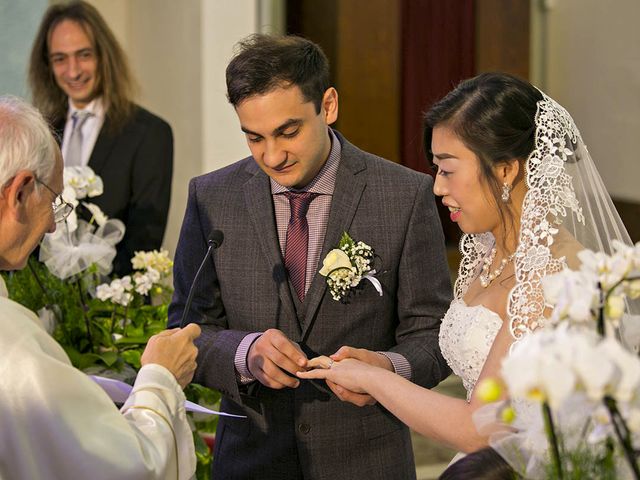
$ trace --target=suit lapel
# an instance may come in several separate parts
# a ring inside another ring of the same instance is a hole
[[[356,212],[366,185],[365,175],[358,175],[366,169],[366,163],[361,153],[340,136],[342,147],[342,152],[337,174],[336,181],[327,228],[320,258],[320,263],[325,258],[329,251],[337,247],[343,232],[348,232]],[[306,335],[327,288],[326,278],[316,272],[315,276],[305,297],[305,316],[307,320],[303,326],[303,337]]]
[[[256,171],[250,180],[245,183],[243,187],[247,211],[256,233],[255,238],[259,239],[260,246],[277,285],[279,297],[282,303],[284,318],[296,319],[296,311],[290,290],[278,239],[273,203],[271,196],[269,177],[256,167]],[[269,210],[265,213],[265,205],[270,205]],[[294,322],[299,329],[298,324]]]
[[[101,128],[93,150],[89,159],[88,166],[92,168],[98,176],[102,171],[107,161],[109,154],[113,148],[116,141],[116,137],[112,135],[107,134],[109,123],[109,118],[106,116],[104,122]]]

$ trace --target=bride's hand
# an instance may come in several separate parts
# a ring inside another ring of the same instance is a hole
[[[297,372],[297,376],[302,379],[323,379],[338,385],[343,390],[347,390],[357,394],[366,394],[361,381],[363,373],[372,368],[370,365],[355,359],[345,359],[337,362],[328,357],[321,356],[310,360],[308,365],[314,368],[305,372]]]
[[[340,400],[348,402],[358,406],[372,405],[376,403],[376,399],[367,393],[361,382],[362,375],[370,365],[388,370],[394,371],[392,363],[385,355],[365,349],[343,346],[334,354],[330,357],[324,356],[319,356],[309,361],[308,367],[333,370],[337,363],[344,365],[346,360],[356,361],[357,367],[352,367],[346,362],[347,367],[341,366],[338,373],[332,375],[325,373],[315,374],[319,376],[308,376],[300,375],[299,378],[311,378],[324,379],[329,387]],[[343,368],[351,369],[343,372]]]

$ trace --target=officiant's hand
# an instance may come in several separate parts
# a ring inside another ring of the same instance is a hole
[[[181,329],[177,328],[163,331],[155,335],[150,338],[144,351],[141,358],[141,365],[152,364],[158,364],[168,369],[175,377],[178,383],[183,389],[189,384],[193,377],[197,365],[196,360],[198,351],[193,342],[200,335],[201,329],[197,324],[192,323]]]
[[[298,345],[287,338],[282,331],[275,329],[268,329],[251,346],[247,358],[247,366],[252,375],[262,384],[273,389],[281,389],[287,387],[294,388],[298,387],[300,382],[295,376],[297,372],[306,370],[307,364],[307,358]],[[292,377],[285,372],[291,373]]]

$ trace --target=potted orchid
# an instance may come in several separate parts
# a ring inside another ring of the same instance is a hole
[[[64,169],[64,190],[61,196],[76,208],[54,234],[47,234],[41,243],[38,260],[33,256],[29,260],[27,269],[3,274],[12,299],[37,312],[45,327],[66,351],[74,366],[90,374],[97,374],[132,383],[140,366],[140,358],[149,338],[166,328],[168,306],[172,293],[170,278],[173,264],[166,250],[136,253],[132,260],[133,273],[119,279],[109,276],[116,253],[115,245],[124,237],[125,226],[120,220],[108,218],[99,207],[87,200],[103,193],[103,181],[88,167],[72,167]],[[198,461],[197,478],[208,478],[210,474],[211,452],[199,434],[215,431],[217,416],[190,416],[194,425],[194,437]],[[188,399],[214,408],[220,397],[217,392],[192,383],[185,391]],[[76,212],[79,207],[88,213],[89,221],[79,218]]]
[[[630,306],[640,295],[640,242],[633,247],[614,241],[612,255],[584,250],[578,254],[581,264],[580,270],[572,271],[568,269],[543,279],[545,300],[554,307],[545,328],[534,332],[517,343],[503,362],[501,372],[510,400],[501,407],[501,417],[516,428],[514,433],[492,437],[492,446],[526,478],[550,478],[567,479],[590,478],[632,478],[639,480],[638,450],[640,446],[640,360],[633,350],[638,343],[639,318],[629,314]],[[532,410],[532,405],[539,404],[541,408]],[[486,384],[478,387],[490,391]]]

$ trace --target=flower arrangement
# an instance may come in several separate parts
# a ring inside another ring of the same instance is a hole
[[[640,447],[640,358],[630,349],[637,341],[638,317],[628,315],[629,303],[640,296],[640,242],[633,247],[614,241],[612,256],[585,250],[577,254],[582,266],[576,272],[567,269],[543,279],[545,300],[554,306],[546,328],[534,332],[518,342],[503,362],[501,373],[511,401],[501,409],[502,420],[512,424],[519,432],[504,437],[495,448],[520,472],[531,478],[577,479],[582,478],[640,478],[637,452]],[[495,380],[480,386],[486,400],[496,399]],[[531,403],[542,406],[537,410],[531,410]]]
[[[327,278],[327,282],[333,300],[345,302],[352,289],[357,288],[363,278],[368,279],[374,286],[382,297],[382,288],[379,280],[374,277],[376,271],[372,268],[371,263],[374,257],[374,251],[370,246],[361,241],[355,242],[348,233],[344,231],[337,249],[332,249],[323,260],[323,265],[319,273]]]
[[[173,264],[166,250],[136,253],[132,260],[133,273],[122,278],[113,278],[109,276],[116,253],[115,245],[123,238],[125,227],[119,220],[108,218],[97,205],[84,200],[103,193],[102,180],[88,167],[65,168],[63,198],[77,208],[85,209],[89,222],[83,219],[73,211],[64,224],[59,225],[55,233],[46,235],[40,246],[40,262],[32,256],[25,270],[3,274],[12,299],[37,312],[46,328],[65,350],[74,366],[90,374],[97,374],[132,383],[140,366],[140,359],[149,338],[167,327],[168,305],[173,291],[169,283]],[[198,461],[197,478],[209,478],[212,457],[208,447],[198,433],[215,431],[217,416],[190,415],[194,423],[194,437]],[[185,391],[188,399],[212,407],[218,403],[220,396],[217,392],[192,383]]]

